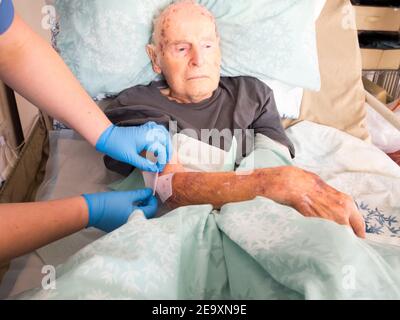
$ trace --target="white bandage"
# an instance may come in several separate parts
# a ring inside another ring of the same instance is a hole
[[[148,172],[144,172],[146,171],[142,172],[145,185],[147,188],[151,188],[153,191],[153,195],[155,195],[158,181],[158,173]]]
[[[147,172],[143,172],[143,176],[146,188],[151,188],[153,191],[153,196],[156,192],[163,203],[167,201],[172,195],[172,180],[174,173],[169,174],[161,176],[160,177],[158,173]]]
[[[173,192],[172,187],[172,181],[174,174],[175,173],[170,173],[172,174],[168,174],[158,177],[158,182],[156,187],[156,191],[160,199],[163,203],[167,201],[172,195]]]

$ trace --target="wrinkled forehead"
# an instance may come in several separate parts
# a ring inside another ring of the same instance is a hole
[[[169,43],[192,38],[197,38],[212,39],[217,37],[217,33],[215,20],[212,14],[205,8],[199,5],[188,2],[183,2],[174,6],[173,5],[164,10],[157,20],[155,27],[155,41],[156,43],[160,41]]]

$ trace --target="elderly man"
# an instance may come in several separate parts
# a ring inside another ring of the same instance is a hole
[[[192,1],[180,1],[167,7],[155,21],[152,43],[147,46],[147,52],[150,58],[155,72],[163,76],[166,81],[155,81],[146,86],[137,86],[123,91],[111,104],[106,113],[112,122],[122,125],[143,123],[151,120],[167,126],[170,121],[176,121],[179,130],[190,128],[198,132],[202,129],[235,130],[253,129],[255,134],[262,134],[288,150],[294,158],[294,147],[284,132],[275,104],[272,91],[263,83],[252,77],[220,77],[221,54],[219,44],[219,38],[214,18],[208,10]],[[167,204],[172,208],[186,205],[211,203],[216,209],[227,203],[248,200],[258,196],[263,196],[285,205],[291,206],[305,216],[326,218],[341,224],[351,226],[356,234],[361,237],[365,237],[365,224],[351,197],[336,190],[324,183],[317,175],[289,165],[257,169],[244,175],[233,172],[187,172],[178,162],[167,165],[163,174],[174,173],[171,182],[172,193],[167,200]],[[109,168],[127,174],[132,168],[125,171],[123,165],[108,158],[105,163]],[[230,145],[225,145],[223,149],[228,150]]]

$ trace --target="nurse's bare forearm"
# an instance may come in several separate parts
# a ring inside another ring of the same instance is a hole
[[[83,197],[76,197],[67,199],[44,202],[12,204],[0,204],[0,262],[8,261],[16,257],[30,252],[34,250],[66,236],[74,233],[86,227],[88,223],[88,209],[85,201]]]
[[[109,120],[88,95],[57,53],[49,44],[36,34],[16,15],[10,29],[0,36],[0,78],[11,87],[40,109],[55,118],[72,127],[94,146],[102,132],[111,124]]]
[[[167,205],[173,208],[181,206],[197,204],[211,204],[217,209],[226,203],[237,202],[253,199],[257,196],[263,196],[280,203],[288,203],[288,196],[284,188],[286,179],[284,167],[279,168],[274,168],[258,169],[248,173],[222,172],[213,173],[191,172],[179,172],[174,174],[172,181],[172,186],[173,194],[167,201]]]

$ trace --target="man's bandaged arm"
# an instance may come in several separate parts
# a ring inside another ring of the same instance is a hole
[[[186,205],[205,204],[212,204],[217,209],[227,203],[244,201],[253,199],[257,196],[263,196],[283,204],[289,204],[288,192],[284,190],[286,182],[289,177],[290,167],[283,164],[279,167],[275,168],[262,168],[246,170],[248,166],[241,166],[240,170],[236,172],[186,172],[185,168],[179,162],[177,155],[175,153],[171,161],[166,165],[164,171],[159,174],[157,186],[157,193],[162,201],[166,203],[171,208],[175,208]],[[263,146],[256,143],[256,149],[263,149]]]
[[[182,206],[200,204],[212,204],[215,209],[218,209],[226,203],[237,202],[254,199],[257,196],[263,196],[283,204],[289,203],[284,187],[286,179],[285,174],[285,167],[279,168],[273,168],[257,169],[251,172],[241,172],[240,174],[233,172],[215,172],[210,173],[202,172],[177,172],[172,175],[170,171],[159,178],[162,180],[164,176],[170,178],[170,197],[166,200],[166,204],[171,208],[176,208]]]
[[[178,157],[174,156],[170,164],[167,165],[159,180],[158,187],[158,193],[162,201],[166,201],[171,208],[187,205],[209,203],[218,208],[227,203],[249,200],[257,196],[263,196],[284,204],[288,203],[287,193],[284,186],[288,177],[289,169],[284,167],[291,165],[289,151],[286,146],[280,145],[276,142],[258,133],[255,140],[255,148],[251,155],[244,159],[236,172],[186,172],[183,166],[179,162]],[[261,161],[257,158],[269,158],[271,162]],[[275,150],[283,159],[277,159],[276,154],[271,150]],[[280,167],[278,170],[271,167]]]
[[[171,186],[172,194],[166,202],[169,207],[174,208],[181,206],[199,204],[212,204],[215,209],[219,209],[226,203],[250,200],[258,196],[262,196],[284,205],[288,205],[307,217],[316,217],[331,220],[343,225],[347,225],[353,228],[354,232],[361,237],[365,237],[365,224],[351,197],[336,190],[325,183],[316,175],[292,166],[257,169],[247,174],[240,175],[236,172],[206,173],[196,172],[180,172],[173,174]]]
[[[167,165],[165,170],[158,180],[166,179],[167,188],[162,191],[167,205],[172,208],[188,205],[203,204],[212,204],[216,210],[227,203],[250,200],[258,196],[263,196],[283,205],[288,205],[307,217],[316,217],[331,220],[343,225],[347,225],[353,228],[354,232],[361,237],[365,237],[365,224],[361,215],[358,211],[351,196],[342,193],[327,184],[315,174],[290,165],[256,169],[251,171],[246,171],[246,165],[241,166],[241,170],[234,172],[178,172],[185,169],[183,167]]]

